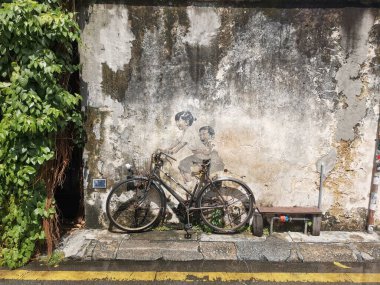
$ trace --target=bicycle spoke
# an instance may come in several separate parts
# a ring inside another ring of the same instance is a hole
[[[162,212],[162,198],[160,192],[154,186],[148,187],[148,180],[141,178],[132,178],[116,186],[110,193],[106,204],[107,214],[112,223],[122,230],[131,231],[138,231],[146,229],[155,224],[155,222],[159,220]]]
[[[228,206],[231,206],[237,203],[241,203],[241,205],[244,205],[245,200],[244,202],[240,200],[237,200],[232,203],[227,203]],[[246,201],[246,202],[250,202],[248,201],[250,200]]]
[[[237,196],[237,195],[232,196],[230,199],[230,200],[228,200],[224,201],[228,203],[229,201],[234,199],[237,200],[241,201],[248,200],[249,200],[249,196],[246,196],[248,195],[242,193],[242,194]]]
[[[241,213],[241,214],[235,217],[231,222],[231,223],[234,222],[234,223],[241,217],[246,213]],[[228,215],[229,217],[232,215]]]
[[[235,180],[222,180],[211,184],[202,192],[198,203],[200,208],[202,220],[209,226],[217,231],[224,232],[233,232],[244,226],[252,213],[252,210],[254,198],[250,190],[246,186]]]
[[[223,203],[225,203],[224,199],[218,188],[214,188],[210,190],[216,192],[218,196]]]

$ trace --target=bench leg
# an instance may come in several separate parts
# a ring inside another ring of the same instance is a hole
[[[304,234],[307,235],[307,232],[308,220],[304,220]]]
[[[273,227],[274,219],[277,217],[272,217],[270,221],[270,236],[273,232]]]
[[[252,232],[254,236],[261,237],[263,234],[263,218],[261,214],[259,213],[255,213],[253,214],[252,227]]]
[[[314,236],[319,236],[320,234],[321,221],[321,217],[322,216],[318,215],[319,216],[313,215],[312,220],[312,233],[310,233]]]

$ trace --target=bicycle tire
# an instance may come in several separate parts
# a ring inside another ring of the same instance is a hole
[[[253,194],[249,187],[239,180],[231,178],[221,178],[212,182],[203,188],[200,193],[197,200],[197,204],[200,211],[203,222],[215,232],[218,233],[236,233],[246,225],[248,224],[253,213],[255,201]]]
[[[154,226],[161,220],[166,204],[166,199],[160,190],[152,183],[150,183],[150,187],[147,188],[149,181],[147,178],[141,177],[133,177],[119,183],[113,187],[107,198],[106,205],[106,211],[109,222],[121,230],[128,232],[140,232],[148,229]]]

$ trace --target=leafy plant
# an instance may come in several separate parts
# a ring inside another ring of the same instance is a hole
[[[60,251],[54,251],[51,256],[43,256],[39,258],[39,261],[48,266],[52,267],[56,267],[65,259],[65,255],[64,252]]]
[[[213,209],[212,213],[211,214],[211,224],[215,225],[213,226],[222,227],[220,228],[224,227],[224,222],[223,218],[224,214],[222,210],[220,209]]]
[[[166,225],[160,225],[162,226],[158,226],[153,229],[156,231],[162,232],[165,231],[169,231],[172,229]]]
[[[60,133],[71,134],[66,137],[71,143],[73,137],[80,139],[82,119],[78,106],[80,101],[80,96],[67,91],[69,75],[78,68],[72,63],[73,43],[79,40],[79,29],[73,14],[64,10],[56,0],[43,1],[23,0],[15,0],[9,3],[3,3],[0,8],[0,32],[2,40],[0,42],[0,204],[0,264],[14,268],[25,264],[35,252],[36,246],[47,238],[49,220],[54,219],[56,214],[52,188],[57,177],[52,170],[47,168],[47,163],[56,160],[59,155],[57,148]],[[50,178],[46,174],[48,169],[51,173]]]

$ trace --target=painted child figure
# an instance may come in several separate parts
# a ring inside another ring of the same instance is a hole
[[[199,137],[191,126],[195,120],[191,112],[187,111],[183,111],[175,114],[175,121],[178,129],[182,131],[180,135],[176,140],[173,145],[169,147],[166,151],[170,154],[175,154],[186,146],[192,153],[194,150],[199,149],[200,143]],[[182,176],[184,180],[185,184],[190,184],[191,180],[192,180],[191,175],[191,169],[192,163],[188,156],[186,158],[180,161],[179,165],[179,169]]]

